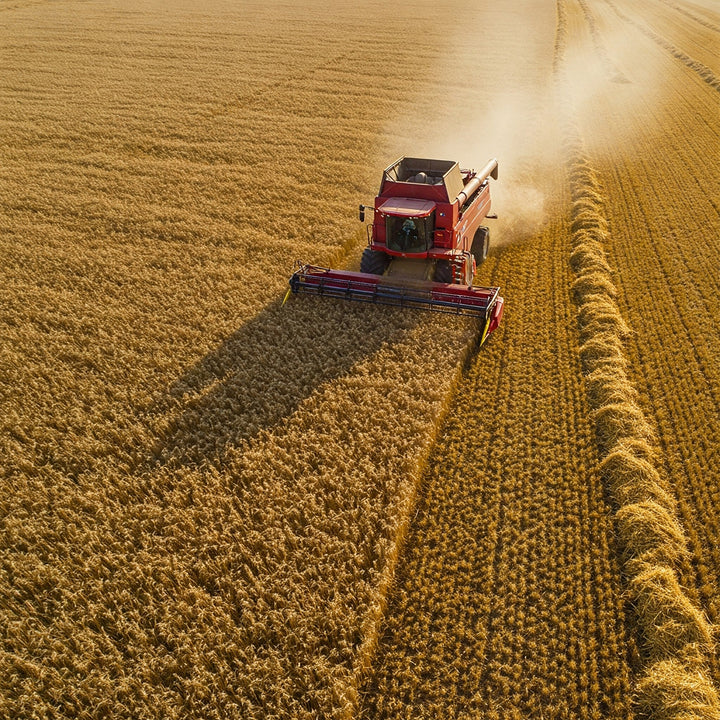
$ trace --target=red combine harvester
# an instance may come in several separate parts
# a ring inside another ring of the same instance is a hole
[[[290,281],[290,291],[367,302],[419,308],[441,312],[479,317],[485,323],[481,343],[499,324],[503,310],[503,298],[499,297],[499,288],[472,287],[476,266],[486,258],[489,245],[489,229],[481,223],[489,216],[491,204],[489,178],[497,179],[498,163],[493,158],[480,172],[461,170],[457,162],[403,157],[384,170],[379,195],[375,198],[373,224],[368,226],[368,246],[363,252],[360,272],[336,270],[298,263]],[[366,206],[360,204],[360,220],[364,222]]]

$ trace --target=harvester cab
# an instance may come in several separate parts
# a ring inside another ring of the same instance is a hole
[[[455,314],[477,316],[484,322],[482,341],[498,326],[503,312],[503,300],[499,295],[499,289],[472,286],[476,268],[487,256],[490,238],[489,228],[482,223],[490,214],[491,205],[489,180],[498,178],[498,160],[490,160],[480,172],[462,170],[457,162],[406,157],[402,157],[384,170],[379,191],[373,206],[360,205],[360,221],[365,223],[366,211],[372,211],[372,223],[367,224],[367,245],[361,259],[360,272],[337,270],[298,263],[290,281],[290,292],[321,295],[357,301],[404,306]]]

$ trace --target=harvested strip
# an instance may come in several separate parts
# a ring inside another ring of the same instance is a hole
[[[641,409],[630,400],[612,402],[619,392],[631,397],[634,391],[619,360],[618,345],[612,341],[614,333],[618,341],[628,332],[614,302],[613,293],[606,293],[601,303],[597,295],[578,295],[580,334],[586,341],[580,352],[587,372],[592,373],[602,366],[607,372],[600,378],[595,378],[595,392],[588,396],[594,399],[596,433],[601,454],[615,461],[604,464],[603,473],[613,488],[616,500],[632,497],[643,505],[621,505],[616,517],[618,530],[630,580],[628,590],[637,609],[637,621],[645,639],[647,667],[638,689],[640,706],[650,708],[650,717],[661,717],[683,697],[666,693],[654,695],[648,694],[653,686],[646,680],[653,675],[653,665],[660,660],[681,659],[686,672],[678,686],[678,693],[691,677],[697,683],[704,681],[696,690],[709,701],[705,707],[697,707],[696,718],[708,718],[720,713],[720,700],[706,676],[712,644],[712,632],[704,615],[693,606],[680,587],[675,570],[666,563],[686,556],[685,539],[676,517],[668,515],[668,509],[659,506],[649,523],[649,512],[652,508],[637,490],[642,489],[647,500],[661,500],[667,505],[666,492],[655,479],[656,469],[644,458],[636,456],[627,441],[646,443],[653,440],[653,434]],[[584,168],[573,188],[574,197],[588,199],[583,189],[588,186],[590,195],[597,198],[597,184],[582,158],[576,165]],[[590,220],[586,201],[577,204],[586,230]],[[647,560],[648,551],[652,554],[653,564],[638,572],[637,559]],[[603,236],[605,223],[598,209],[598,217],[594,229],[597,235]],[[612,322],[598,323],[598,304],[604,308],[602,315],[614,318]],[[598,331],[605,333],[604,341],[589,347],[587,343],[597,335]],[[616,459],[621,450],[630,462],[619,465]],[[597,262],[592,262],[591,272],[596,273]],[[576,271],[581,279],[584,269],[580,266]],[[576,139],[571,151],[578,152]],[[599,402],[604,391],[606,402]],[[593,247],[592,255],[600,251]],[[585,312],[588,303],[591,311]]]
[[[613,0],[605,0],[615,11],[620,18],[636,27],[639,31],[669,52],[686,66],[697,73],[700,78],[714,89],[720,92],[720,78],[716,76],[712,69],[691,57],[681,49],[659,34],[642,23],[638,22],[631,18],[619,9]]]
[[[713,23],[691,12],[675,3],[670,0],[660,0],[678,12],[688,17],[707,28],[719,33],[720,33],[720,26]]]
[[[616,523],[629,579],[628,592],[636,609],[636,619],[643,636],[644,661],[643,676],[638,687],[638,705],[651,717],[664,717],[673,712],[684,699],[685,688],[692,683],[697,695],[707,701],[685,717],[708,718],[720,715],[720,701],[707,674],[712,652],[712,630],[703,613],[694,606],[679,585],[675,568],[680,560],[687,557],[686,540],[671,504],[665,500],[666,490],[656,480],[656,469],[652,466],[654,435],[642,411],[633,401],[635,391],[626,374],[621,342],[629,333],[615,302],[616,292],[609,271],[605,283],[597,283],[598,268],[606,263],[603,246],[607,238],[607,223],[603,214],[602,195],[576,126],[567,125],[567,142],[573,203],[573,245],[585,251],[574,256],[573,269],[581,281],[587,272],[598,292],[588,293],[585,282],[576,282],[579,331],[584,342],[579,354],[589,375],[603,369],[587,386],[594,411],[596,435],[601,456],[606,458],[603,473],[619,505]],[[658,674],[657,662],[674,661],[684,670],[674,692],[653,693],[651,679]],[[564,66],[558,62],[560,86],[565,88]],[[634,504],[621,504],[619,500],[631,498]],[[571,109],[573,98],[569,94],[565,101]],[[647,494],[644,498],[638,492],[642,487]],[[637,448],[643,449],[641,455],[634,455]]]
[[[613,546],[612,529],[595,460],[596,451],[583,395],[571,309],[568,224],[560,219],[539,236],[507,248],[496,261],[494,276],[502,276],[508,314],[498,335],[473,358],[459,386],[454,404],[430,458],[417,518],[413,523],[388,609],[374,670],[364,689],[363,718],[391,718],[477,716],[492,718],[548,717],[558,707],[569,717],[630,717],[628,643],[625,636],[620,574]]]

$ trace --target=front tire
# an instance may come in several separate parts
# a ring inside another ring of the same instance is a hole
[[[383,252],[374,250],[368,247],[363,252],[361,259],[360,268],[361,272],[376,275],[383,275],[389,262],[388,256]]]
[[[438,260],[435,265],[434,274],[433,278],[435,282],[449,284],[453,284],[453,270],[451,264],[445,260]]]
[[[475,259],[476,266],[479,266],[487,257],[489,249],[490,235],[489,228],[482,226],[477,229],[475,234],[471,248],[471,252]]]

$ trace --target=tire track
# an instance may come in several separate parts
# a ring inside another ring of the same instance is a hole
[[[610,81],[618,83],[629,83],[630,81],[615,65],[610,58],[601,35],[598,29],[597,24],[587,3],[586,0],[576,0],[581,8],[589,29],[593,44],[603,66],[606,75]]]

